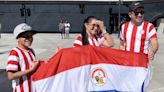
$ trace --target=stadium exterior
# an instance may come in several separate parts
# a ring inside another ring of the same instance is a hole
[[[104,21],[110,33],[116,32],[118,31],[118,27],[119,21],[121,21],[124,19],[128,20],[127,14],[128,10],[128,5],[133,1],[127,0],[128,1],[118,0],[112,0],[114,1],[106,0],[95,1],[93,0],[89,1],[81,0],[83,1],[76,0],[78,1],[60,0],[57,1],[53,0],[44,1],[22,0],[16,1],[12,0],[8,1],[9,0],[0,0],[0,33],[11,33],[16,25],[23,22],[27,22],[28,24],[32,25],[34,29],[38,30],[40,32],[58,32],[58,23],[59,23],[61,19],[65,21],[67,21],[71,23],[71,32],[75,33],[76,32],[80,32],[81,30],[82,23],[85,18],[92,15],[95,16]],[[140,1],[145,7],[145,19],[151,22],[157,27],[158,27],[164,17],[164,0],[155,0],[157,1],[151,0]]]

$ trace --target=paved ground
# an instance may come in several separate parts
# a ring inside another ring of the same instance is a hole
[[[40,33],[41,34],[36,34],[34,37],[34,41],[32,47],[35,49],[37,58],[40,59],[45,58],[43,59],[51,57],[54,53],[57,47],[62,47],[66,48],[67,47],[71,47],[73,42],[78,34],[70,34],[70,38],[68,39],[61,39],[61,38],[60,34],[50,33],[46,34],[45,32],[44,34]],[[160,35],[159,40],[160,47],[155,59],[152,63],[153,67],[152,68],[153,74],[153,78],[147,90],[147,92],[164,92],[164,66],[164,61],[163,63],[164,57],[164,35]],[[1,34],[0,43],[0,86],[0,92],[11,92],[11,85],[10,81],[7,80],[6,74],[5,70],[4,70],[6,66],[7,56],[11,48],[15,47],[16,43],[13,35],[11,34]],[[113,48],[118,48],[119,40],[116,34],[111,35],[113,36],[115,43],[115,47]]]

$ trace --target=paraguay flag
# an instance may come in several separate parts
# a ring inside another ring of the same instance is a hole
[[[99,47],[89,46],[82,46],[84,47],[66,48],[61,50],[51,58],[47,64],[43,63],[42,62],[38,69],[32,76],[33,89],[37,92],[142,92],[142,87],[148,73],[147,65],[148,61],[147,56],[144,54],[139,54],[128,52],[123,51],[115,49]]]

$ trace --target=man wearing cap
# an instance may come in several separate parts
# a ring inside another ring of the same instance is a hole
[[[133,3],[129,6],[129,10],[128,14],[131,20],[128,22],[123,24],[121,28],[120,35],[120,49],[127,51],[138,53],[143,53],[148,55],[148,58],[150,61],[154,59],[154,56],[158,49],[158,44],[156,30],[154,26],[150,23],[147,21],[145,21],[143,20],[144,16],[144,7],[138,2],[134,3]]]
[[[11,50],[9,55],[8,57],[8,61],[6,69],[8,77],[9,80],[13,80],[12,81],[13,92],[32,92],[31,80],[30,76],[37,68],[39,64],[36,60],[34,51],[30,47],[33,41],[33,35],[36,34],[36,31],[32,30],[32,27],[25,23],[21,23],[15,27],[14,32],[13,32],[15,37],[17,41],[17,46]]]

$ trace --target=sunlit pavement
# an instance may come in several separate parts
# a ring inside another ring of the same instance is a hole
[[[70,34],[70,38],[64,39],[62,39],[60,34],[54,33],[39,33],[34,36],[34,41],[32,47],[35,51],[36,53],[37,59],[47,59],[54,55],[57,47],[65,48],[70,47],[72,47],[72,44],[73,42],[79,34]],[[154,61],[152,61],[152,65],[153,65],[152,69],[153,77],[148,88],[146,92],[164,92],[164,55],[164,35],[158,38],[159,44],[160,45],[159,49],[157,53]],[[4,70],[6,66],[7,56],[9,53],[10,49],[11,49],[16,46],[16,41],[13,35],[14,34],[1,34],[0,43],[0,86],[0,92],[11,92],[11,83],[7,79],[5,70]],[[118,48],[119,42],[118,35],[116,34],[112,34],[113,38],[114,38],[115,46],[114,48]]]

